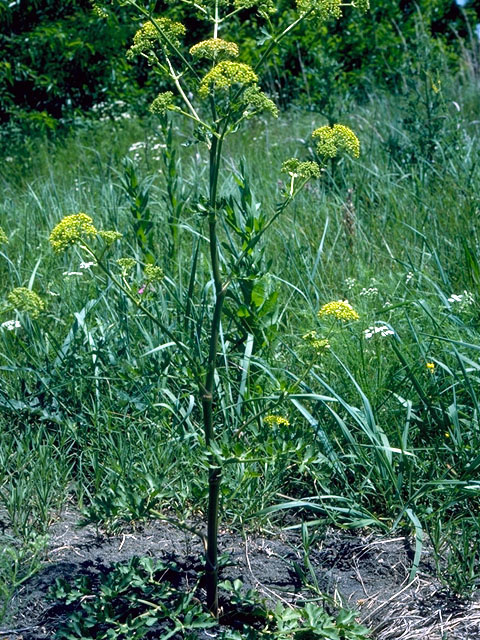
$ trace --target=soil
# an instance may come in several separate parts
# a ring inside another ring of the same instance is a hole
[[[401,536],[390,538],[373,535],[362,535],[328,529],[310,552],[310,557],[320,589],[331,596],[338,604],[359,611],[358,620],[370,628],[376,640],[415,640],[420,638],[430,640],[480,640],[480,597],[466,603],[455,598],[436,580],[433,564],[426,554],[413,581],[408,583],[413,554],[410,540]],[[53,640],[56,631],[68,615],[67,611],[47,597],[47,592],[57,578],[70,579],[77,575],[96,575],[107,572],[113,563],[129,560],[133,556],[150,556],[157,559],[173,559],[182,567],[184,582],[191,584],[202,569],[202,545],[200,539],[169,524],[158,522],[150,522],[140,530],[109,537],[99,536],[93,527],[77,528],[78,514],[67,511],[51,528],[47,558],[41,570],[18,589],[10,604],[7,628],[0,628],[0,640]],[[229,553],[232,565],[222,570],[222,579],[241,579],[246,588],[253,587],[266,599],[294,603],[301,598],[303,587],[295,569],[295,563],[303,567],[303,553],[299,533],[292,531],[280,531],[272,535],[243,537],[236,531],[222,531],[219,540],[220,553]]]

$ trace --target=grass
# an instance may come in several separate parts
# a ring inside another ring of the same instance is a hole
[[[479,392],[480,265],[478,259],[479,128],[472,97],[479,87],[459,84],[454,97],[447,86],[431,115],[418,110],[415,129],[409,127],[410,92],[401,97],[372,96],[370,103],[358,106],[348,121],[363,143],[359,161],[341,161],[305,192],[278,222],[231,290],[221,334],[218,455],[226,462],[221,508],[227,521],[255,528],[291,509],[311,527],[326,520],[338,526],[412,531],[417,543],[413,574],[426,536],[433,545],[439,576],[460,594],[473,592],[479,576],[478,542]],[[166,277],[162,288],[150,293],[152,309],[191,350],[199,349],[210,304],[211,278],[204,256],[206,245],[200,197],[208,176],[195,146],[181,147],[189,132],[174,130],[176,156],[167,156],[164,137],[151,122],[129,121],[127,125],[87,122],[62,143],[41,142],[32,153],[4,158],[1,180],[0,222],[10,238],[0,254],[0,269],[5,295],[0,320],[20,320],[18,330],[0,329],[0,514],[5,527],[1,544],[16,561],[0,564],[5,583],[4,602],[40,561],[42,537],[67,503],[83,509],[85,521],[111,531],[159,512],[189,516],[205,512],[207,461],[202,441],[201,416],[187,360],[93,268],[81,270],[82,255],[76,250],[59,259],[49,249],[48,234],[62,216],[83,210],[107,228],[116,227],[125,235],[112,257],[142,256],[131,207],[148,205],[153,225],[149,233]],[[279,197],[279,166],[290,155],[311,152],[310,132],[322,123],[320,116],[291,111],[276,122],[259,122],[241,131],[228,149],[222,189],[226,198],[244,199],[252,211],[271,213]],[[32,287],[47,303],[47,311],[35,320],[9,309],[5,294],[18,285]],[[361,320],[340,327],[318,319],[317,310],[327,301],[349,298]],[[329,337],[331,349],[316,357],[301,336],[312,330]],[[266,413],[285,416],[290,426],[268,426],[261,417]],[[134,159],[132,189],[127,191],[125,157]],[[394,335],[365,337],[372,326],[390,328]],[[421,139],[432,131],[425,118],[441,119],[435,139]],[[131,275],[134,286],[142,286],[141,269]],[[147,146],[129,152],[131,144],[147,140]],[[223,236],[225,256],[229,240],[227,224]],[[248,312],[236,315],[239,301]],[[168,166],[176,182],[165,179]]]

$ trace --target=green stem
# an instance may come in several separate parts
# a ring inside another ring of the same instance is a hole
[[[218,138],[213,138],[210,149],[210,180],[209,199],[210,203],[209,220],[209,246],[215,293],[215,303],[211,326],[205,381],[201,388],[205,441],[208,449],[214,441],[214,428],[213,407],[214,385],[219,336],[223,306],[227,290],[228,284],[223,285],[220,270],[217,231],[217,197],[218,181],[223,139],[222,135]],[[218,533],[219,511],[219,496],[221,477],[221,468],[214,462],[213,457],[209,454],[209,486],[206,560],[205,565],[207,596],[207,606],[214,616],[218,616]]]
[[[255,72],[259,68],[260,68],[271,52],[289,32],[293,29],[311,14],[314,9],[313,6],[310,10],[298,18],[287,27],[279,34],[277,36],[273,37],[265,52],[264,52],[254,68]]]

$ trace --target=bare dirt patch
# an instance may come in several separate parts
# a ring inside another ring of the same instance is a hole
[[[465,602],[455,598],[435,578],[432,564],[426,555],[413,582],[408,582],[413,552],[410,541],[404,537],[387,538],[376,535],[361,535],[338,531],[328,530],[310,553],[310,559],[320,588],[338,603],[359,612],[359,620],[372,629],[372,637],[378,640],[412,640],[422,638],[430,640],[478,640],[480,636],[480,598]],[[78,575],[95,576],[107,573],[113,563],[128,561],[134,556],[147,556],[164,560],[174,559],[181,568],[182,580],[185,588],[195,583],[202,568],[202,546],[200,540],[171,525],[152,521],[140,530],[110,537],[98,536],[92,527],[77,529],[78,514],[68,511],[51,529],[47,558],[41,570],[17,591],[10,605],[8,628],[0,629],[0,638],[11,640],[53,640],[55,633],[69,615],[68,609],[50,600],[46,595],[57,578],[70,580]],[[303,586],[294,565],[303,566],[303,555],[301,542],[296,531],[279,531],[275,536],[243,536],[234,531],[223,531],[219,539],[220,553],[229,553],[232,565],[222,570],[222,579],[240,579],[247,588],[252,587],[269,600],[281,599],[285,603],[295,603],[301,599]]]

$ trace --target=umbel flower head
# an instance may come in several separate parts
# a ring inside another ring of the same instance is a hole
[[[287,418],[284,417],[276,414],[271,414],[264,417],[264,423],[271,427],[276,426],[283,426],[287,427],[291,425]]]
[[[252,67],[246,64],[229,61],[223,61],[214,66],[203,78],[200,83],[199,90],[199,94],[201,98],[207,98],[210,93],[219,90],[225,91],[236,85],[246,86],[258,83],[258,78]]]
[[[38,317],[45,308],[45,304],[38,294],[31,290],[25,287],[19,287],[14,289],[8,294],[7,299],[13,308],[19,311],[28,313],[33,318]]]
[[[175,46],[179,46],[180,42],[179,38],[185,34],[186,30],[182,24],[163,17],[155,18],[155,22],[151,21],[146,22],[136,33],[133,40],[134,43],[127,52],[127,58],[132,58],[140,54],[148,54],[156,49],[162,41],[162,35],[164,42],[167,38],[169,42]]]
[[[249,9],[256,6],[259,14],[263,17],[267,18],[276,11],[276,6],[273,0],[234,0],[234,5],[236,9]]]
[[[302,162],[296,158],[291,158],[283,162],[281,169],[282,173],[288,173],[293,179],[298,177],[307,179],[314,178],[320,178],[321,172],[319,165],[315,162],[309,161]]]
[[[97,230],[93,224],[92,218],[84,213],[79,213],[64,217],[54,228],[50,235],[49,240],[55,252],[59,253],[64,251],[68,246],[76,244],[85,240],[86,236],[93,236],[97,234]]]
[[[154,99],[149,108],[149,111],[154,114],[164,115],[169,110],[175,110],[176,107],[173,105],[174,95],[170,90],[165,92],[161,93]]]
[[[261,112],[269,112],[273,117],[277,118],[279,113],[278,109],[274,102],[261,91],[260,87],[256,85],[252,85],[245,89],[242,99],[245,108],[244,115],[248,118],[253,116]]]
[[[144,273],[146,278],[149,283],[160,282],[164,279],[164,273],[161,267],[149,264],[147,264],[144,269]]]
[[[320,337],[316,331],[312,330],[302,336],[302,339],[306,341],[307,344],[312,347],[315,352],[319,355],[326,351],[330,346],[328,339]]]
[[[199,59],[218,60],[228,58],[236,58],[239,53],[239,47],[234,43],[218,38],[211,38],[194,45],[190,50],[190,54],[195,58]]]
[[[91,1],[92,6],[92,10],[93,14],[100,18],[105,19],[109,18],[109,14],[100,6],[99,6],[97,2]]]
[[[341,9],[342,0],[297,0],[297,8],[301,14],[309,13],[309,18],[324,21],[330,18],[340,18],[342,14]]]
[[[116,262],[117,264],[120,268],[123,276],[129,275],[127,274],[132,271],[136,264],[136,260],[134,258],[128,257],[122,257],[124,258],[117,259]]]
[[[1,226],[0,229],[0,244],[7,244],[8,242],[8,238],[3,228]]]
[[[122,238],[122,234],[120,232],[113,230],[102,230],[98,232],[98,234],[103,240],[108,247],[118,240]]]
[[[361,11],[366,12],[370,8],[370,4],[369,0],[352,0],[352,5],[357,8]]]
[[[339,320],[346,321],[359,320],[359,315],[347,300],[339,300],[337,301],[333,301],[326,304],[321,307],[317,314],[319,318],[328,317],[332,317]]]
[[[327,125],[317,129],[312,133],[312,137],[317,143],[316,150],[318,154],[326,159],[336,157],[340,151],[344,150],[354,157],[359,157],[360,153],[360,143],[358,138],[351,129],[343,125],[336,124],[331,127]]]
[[[303,14],[309,13],[308,18],[324,22],[330,18],[340,18],[342,14],[341,7],[343,3],[342,0],[297,0],[297,7],[300,13]],[[352,5],[362,11],[367,11],[369,7],[369,0],[352,0]]]

